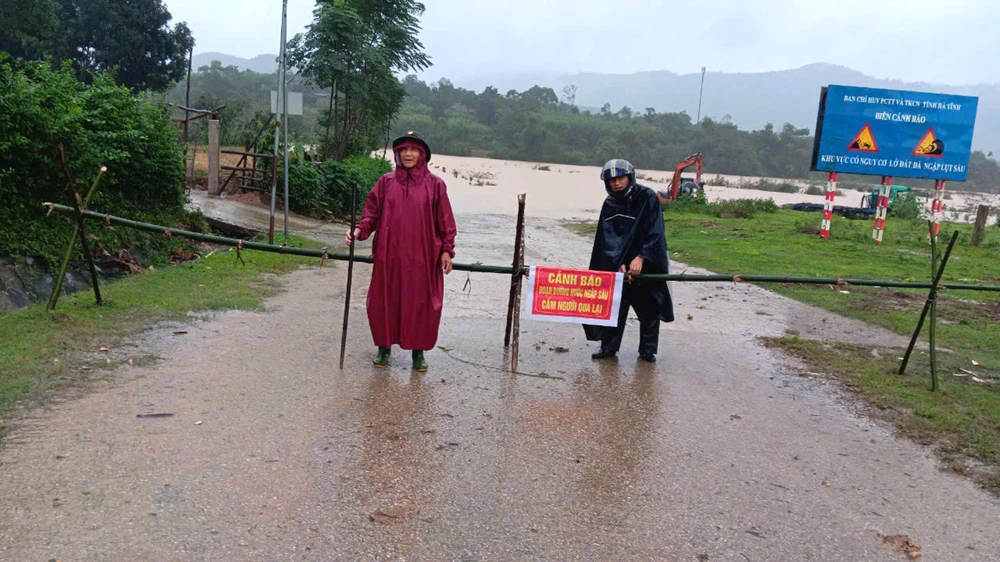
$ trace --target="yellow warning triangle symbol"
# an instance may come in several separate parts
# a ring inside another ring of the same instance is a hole
[[[854,139],[847,150],[866,152],[878,152],[878,146],[869,124],[866,124]]]
[[[914,149],[912,155],[917,156],[942,157],[944,150],[944,142],[937,138],[932,127],[922,138]]]

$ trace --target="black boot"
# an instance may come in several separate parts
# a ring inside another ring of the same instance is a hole
[[[600,350],[592,355],[592,359],[597,360],[608,358],[614,358],[618,352],[616,351],[602,346]]]
[[[649,363],[656,363],[656,358],[653,352],[647,350],[640,353],[639,357],[642,360]]]

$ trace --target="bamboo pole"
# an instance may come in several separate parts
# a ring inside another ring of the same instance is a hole
[[[504,343],[504,347],[509,347],[513,322],[513,317],[521,276],[515,273],[515,268],[518,268],[522,242],[524,223],[524,215],[526,194],[518,194],[518,211],[516,224],[515,241],[515,249],[512,264],[511,282],[506,323]]]
[[[938,382],[936,356],[936,343],[935,339],[936,315],[936,296],[931,302],[929,334],[930,358],[931,380],[931,388],[932,392],[937,391],[938,387]],[[931,239],[931,279],[937,278],[937,254],[936,241],[933,236]]]
[[[923,326],[926,317],[932,304],[936,299],[938,289],[942,287],[939,283],[952,250],[959,235],[959,231],[955,230],[945,253],[941,265],[938,269],[930,289],[928,296],[907,350],[902,361],[898,374],[904,374],[909,360]]]
[[[357,218],[357,195],[358,189],[357,182],[352,182],[352,189],[351,223],[350,226],[351,240],[349,248],[349,254],[347,284],[345,294],[344,314],[341,343],[339,369],[343,370],[346,347],[346,343],[348,328],[351,292],[352,286],[353,270],[355,246],[355,233]]]
[[[511,372],[518,372],[520,331],[520,312],[521,290],[522,285],[521,280],[521,276],[517,274],[517,280],[515,284],[514,306],[512,326],[512,339]],[[517,271],[521,271],[524,266],[524,238],[522,234],[516,247],[515,260],[512,270]]]
[[[47,310],[54,311],[58,300],[59,293],[61,292],[64,280],[68,267],[78,236],[78,232],[75,228],[72,234],[61,264],[60,269],[47,305]],[[89,201],[101,178],[108,169],[103,165],[83,200],[83,209],[89,205]]]
[[[72,209],[76,217],[78,235],[85,258],[87,264],[91,274],[96,303],[99,306],[103,304],[100,292],[98,275],[86,236],[86,232],[83,214],[81,207],[83,202],[78,191],[76,189],[75,181],[69,168],[65,153],[64,148],[61,144],[57,147],[62,167],[67,179],[67,192],[73,204]]]
[[[928,283],[842,278],[821,278],[757,275],[733,275],[641,274],[636,279],[673,281],[680,282],[731,282],[803,284],[842,286],[865,286],[895,288],[929,289],[933,286]],[[156,233],[163,233],[169,230],[173,235],[221,245],[234,246],[241,244],[245,248],[299,256],[320,258],[324,255],[324,251],[273,245],[175,229],[85,210],[81,213],[85,218]],[[454,263],[454,270],[461,271],[512,275],[515,269],[510,266],[500,266]],[[942,284],[938,283],[938,289],[994,292],[1000,292],[1000,285]],[[72,213],[74,208],[54,203],[42,203],[46,208],[65,213]],[[351,258],[348,254],[327,254],[328,259],[347,261]],[[371,263],[371,257],[354,257],[355,262]],[[519,270],[521,275],[526,274],[528,268],[522,265]]]

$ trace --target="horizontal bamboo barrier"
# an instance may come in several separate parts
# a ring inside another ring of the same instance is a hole
[[[331,252],[327,250],[298,248],[255,242],[170,228],[90,211],[82,210],[84,218],[154,233],[167,233],[203,242],[290,255],[346,261],[350,260],[349,254]],[[678,282],[737,282],[760,283],[801,284],[845,286],[863,286],[916,289],[930,289],[934,286],[930,283],[844,278],[775,276],[769,275],[736,275],[640,274],[636,279],[659,280]],[[514,274],[513,266],[453,263],[453,270],[479,273]],[[953,290],[1000,292],[1000,286],[942,283],[936,288]],[[53,203],[44,203],[45,208],[64,213],[74,213],[73,208]],[[355,255],[353,262],[372,263],[372,257]],[[521,267],[521,275],[527,274],[527,267]]]

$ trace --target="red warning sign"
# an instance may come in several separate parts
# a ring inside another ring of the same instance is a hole
[[[935,157],[939,158],[943,157],[944,147],[943,141],[937,138],[932,127],[921,139],[911,154],[917,156]]]
[[[865,152],[878,152],[878,146],[871,129],[870,124],[866,124],[854,139],[847,150]]]

